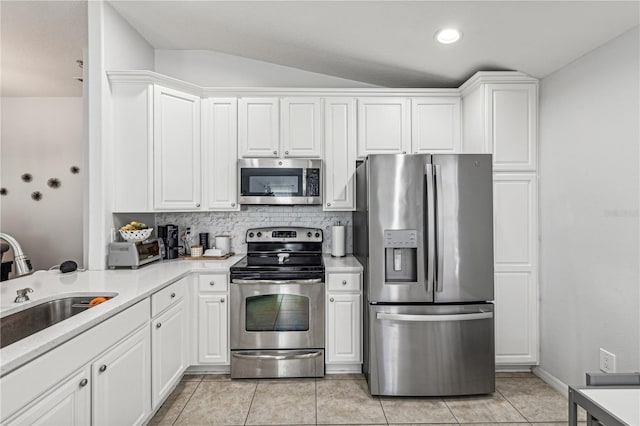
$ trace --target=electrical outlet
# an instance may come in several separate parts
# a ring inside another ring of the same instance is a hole
[[[600,360],[599,364],[600,366],[600,370],[606,373],[616,373],[616,357],[613,353],[609,352],[602,348],[600,348]]]

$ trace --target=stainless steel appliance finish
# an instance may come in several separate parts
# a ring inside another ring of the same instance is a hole
[[[317,205],[322,204],[322,161],[305,159],[239,159],[238,164],[239,204],[274,205]]]
[[[30,260],[27,255],[23,251],[21,246],[15,238],[5,233],[0,233],[0,240],[3,240],[7,242],[13,251],[14,255],[14,262],[16,266],[15,277],[26,275],[33,273],[33,268]]]
[[[365,267],[364,289],[369,308],[364,310],[364,369],[372,393],[384,395],[457,395],[494,392],[494,362],[492,304],[486,303],[493,300],[493,261],[492,164],[491,155],[483,154],[437,155],[371,155],[357,169],[357,209],[354,215],[354,253]],[[468,315],[467,308],[483,311],[481,316]],[[460,376],[459,372],[467,372],[479,368],[483,371]],[[436,309],[445,309],[446,318]]]
[[[87,310],[90,306],[90,301],[96,297],[113,297],[114,295],[95,294],[85,296],[67,297],[44,302],[17,312],[5,316],[0,319],[0,348],[7,346],[62,321]]]
[[[111,269],[118,267],[129,267],[135,270],[140,266],[162,259],[165,255],[165,247],[162,239],[157,238],[139,242],[113,242],[109,244],[107,265]]]
[[[322,261],[322,233],[321,229],[279,227],[250,229],[246,233],[248,248],[247,256],[231,267],[231,286],[230,295],[232,314],[230,322],[231,338],[231,378],[292,377],[320,377],[324,375],[324,267]]]

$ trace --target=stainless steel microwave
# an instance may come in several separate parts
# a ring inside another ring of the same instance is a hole
[[[278,205],[322,205],[322,161],[305,159],[241,159],[238,163],[239,204]]]

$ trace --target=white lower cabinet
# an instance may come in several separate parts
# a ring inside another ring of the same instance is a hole
[[[229,359],[228,302],[228,276],[224,274],[200,274],[198,278],[197,318],[198,323],[197,342],[198,364],[216,364],[229,365]]]
[[[146,325],[92,363],[93,421],[92,425],[132,425],[141,424],[150,413],[151,406],[150,349],[150,335]]]
[[[329,273],[327,277],[327,291],[325,303],[326,309],[326,332],[325,361],[328,366],[328,370],[340,365],[362,364],[362,298],[361,289],[362,277],[360,273]]]
[[[90,366],[85,366],[36,402],[20,414],[5,423],[12,425],[31,425],[35,424],[56,426],[61,425],[88,425],[91,421],[91,401]]]
[[[171,392],[176,384],[181,378],[187,366],[187,352],[188,342],[186,329],[187,317],[185,310],[185,302],[181,300],[172,307],[151,321],[152,381],[152,408],[157,408]]]

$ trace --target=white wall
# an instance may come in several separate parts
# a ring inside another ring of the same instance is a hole
[[[155,71],[176,78],[205,87],[313,87],[339,88],[378,87],[370,84],[307,71],[295,68],[207,50],[167,50],[157,49],[155,53]]]
[[[83,166],[83,102],[81,97],[59,98],[2,97],[1,102],[2,113],[1,130],[1,185],[8,190],[8,195],[1,197],[1,216],[0,230],[16,238],[32,261],[34,269],[47,269],[66,260],[73,260],[82,266],[82,205],[83,185],[87,177],[87,171]],[[47,184],[49,178],[58,178],[62,185],[57,189],[50,188]],[[29,173],[34,177],[30,183],[24,183],[20,176],[25,173]],[[35,190],[43,193],[41,201],[32,200],[31,195]],[[70,166],[80,166],[80,174],[71,174]]]
[[[616,354],[618,371],[640,371],[640,349],[639,196],[640,187],[639,158],[640,134],[639,129],[640,105],[639,32],[637,27],[542,80],[540,88],[540,127],[541,329],[541,368],[567,384],[583,384],[585,372],[598,371],[600,346]]]

